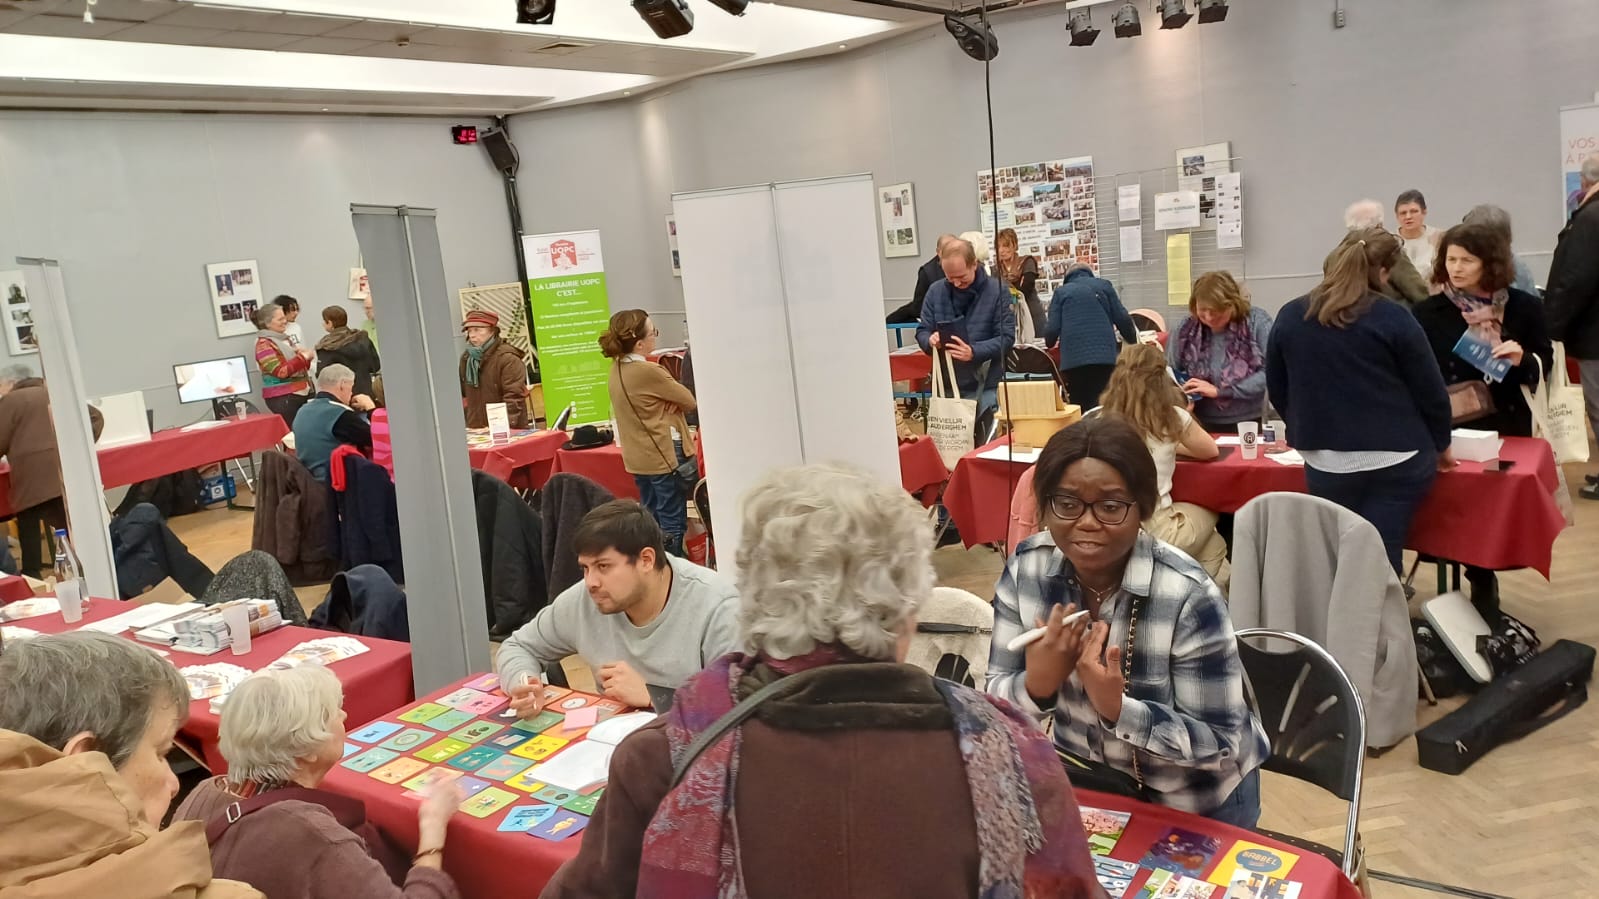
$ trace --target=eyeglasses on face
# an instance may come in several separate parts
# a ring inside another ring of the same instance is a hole
[[[1049,500],[1051,510],[1056,517],[1065,521],[1075,521],[1081,518],[1085,512],[1090,512],[1101,525],[1118,525],[1125,522],[1134,504],[1126,501],[1108,499],[1089,503],[1084,502],[1081,498],[1067,494],[1053,494]]]

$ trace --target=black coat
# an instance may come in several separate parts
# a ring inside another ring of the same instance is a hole
[[[148,591],[170,576],[192,597],[200,598],[212,582],[213,572],[187,549],[185,544],[172,532],[156,507],[148,503],[138,503],[126,513],[113,518],[110,528],[119,591],[123,599],[130,599]]]
[[[406,595],[381,567],[374,565],[363,565],[333,576],[327,596],[311,617],[310,623],[314,627],[376,638],[409,642],[409,633]]]
[[[325,367],[332,364],[342,364],[350,368],[355,376],[354,393],[372,396],[374,374],[381,371],[381,363],[378,351],[364,331],[355,330],[352,337],[335,349],[323,349],[319,343],[317,350],[318,367]],[[324,344],[330,339],[324,338]]]
[[[341,567],[346,569],[365,564],[379,564],[397,584],[405,582],[395,487],[386,469],[355,453],[344,456],[345,490],[334,493],[338,511],[341,551]]]
[[[1525,350],[1522,363],[1507,372],[1503,381],[1488,384],[1497,411],[1489,416],[1460,424],[1465,427],[1496,431],[1505,436],[1532,436],[1532,414],[1520,390],[1521,385],[1536,389],[1539,382],[1537,358],[1542,360],[1542,369],[1547,374],[1552,364],[1552,345],[1546,325],[1543,305],[1538,298],[1511,288],[1505,309],[1502,330],[1504,339],[1517,341]],[[1460,312],[1444,294],[1436,294],[1416,306],[1414,312],[1427,337],[1445,380],[1448,385],[1483,379],[1482,371],[1452,351],[1466,330],[1466,324]]]
[[[543,529],[542,554],[548,587],[548,599],[553,601],[560,593],[583,578],[573,547],[573,535],[584,516],[593,509],[616,498],[600,485],[575,474],[560,473],[551,477],[541,492]]]
[[[540,516],[507,483],[475,469],[472,473],[482,571],[489,629],[496,635],[507,635],[528,621],[547,604],[548,593],[542,556],[543,527]]]
[[[1581,204],[1560,233],[1548,276],[1544,299],[1551,338],[1565,343],[1568,354],[1577,359],[1599,360],[1599,194]]]
[[[907,324],[919,322],[925,296],[931,285],[945,278],[939,257],[935,255],[919,267],[916,282],[911,300],[886,316],[886,324]]]

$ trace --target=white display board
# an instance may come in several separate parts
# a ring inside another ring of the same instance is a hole
[[[1562,197],[1564,210],[1562,221],[1574,212],[1582,197],[1580,178],[1580,167],[1585,158],[1599,153],[1599,103],[1587,105],[1563,108],[1560,113]]]
[[[999,229],[1013,228],[1017,233],[1019,255],[1036,257],[1039,263],[1037,294],[1047,298],[1061,282],[1072,260],[1099,268],[1099,245],[1092,157],[1085,156],[1000,168],[994,177],[989,169],[978,172],[979,228],[994,247],[996,204]]]
[[[841,462],[869,470],[889,483],[900,484],[888,358],[883,348],[881,275],[877,252],[876,194],[869,174],[841,178],[675,194],[674,209],[682,248],[685,307],[694,336],[694,365],[719,563],[724,572],[734,568],[740,533],[738,498],[770,469],[813,462]]]

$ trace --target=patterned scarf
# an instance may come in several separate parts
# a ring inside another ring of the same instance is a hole
[[[1049,774],[1060,771],[1059,761],[1034,724],[1005,703],[954,683],[933,681],[952,714],[975,813],[979,855],[979,899],[1028,899],[1074,895],[1079,882],[1072,872],[1069,849],[1078,821],[1061,813],[1069,808],[1067,779]],[[748,899],[742,875],[734,802],[742,736],[735,727],[706,749],[662,803],[645,833],[637,895],[678,899]],[[695,738],[736,705],[739,681],[762,662],[784,676],[824,665],[863,661],[839,646],[822,646],[807,655],[781,661],[734,653],[722,657],[680,687],[665,725],[675,766]]]
[[[466,379],[468,384],[473,387],[479,386],[482,361],[485,354],[497,341],[498,337],[492,337],[480,346],[467,345]]]
[[[1212,371],[1210,363],[1211,340],[1220,337],[1195,316],[1190,315],[1181,325],[1178,338],[1181,348],[1178,361],[1189,377],[1207,381],[1219,387],[1236,384],[1263,368],[1264,362],[1256,345],[1247,315],[1232,321],[1224,331],[1229,341],[1224,356],[1223,366],[1219,372]]]
[[[1451,284],[1444,284],[1444,293],[1460,311],[1471,333],[1496,348],[1504,340],[1502,330],[1504,310],[1508,300],[1508,289],[1497,290],[1488,298],[1474,296],[1458,289]]]

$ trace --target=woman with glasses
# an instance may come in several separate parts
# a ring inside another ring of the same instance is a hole
[[[648,360],[661,333],[644,310],[634,309],[616,313],[598,341],[604,356],[614,361],[609,377],[609,393],[625,468],[632,475],[640,492],[641,504],[650,511],[665,536],[665,548],[671,554],[683,556],[687,495],[677,472],[695,453],[685,414],[698,408],[693,393],[670,375],[663,366]]]
[[[1155,463],[1140,434],[1123,421],[1109,417],[1085,420],[1054,435],[1034,468],[1039,515],[1047,530],[1020,543],[996,586],[995,620],[987,689],[1041,721],[1053,717],[1054,743],[1076,785],[1122,793],[1248,828],[1260,815],[1258,768],[1268,753],[1268,740],[1245,701],[1242,670],[1223,595],[1203,569],[1190,557],[1142,531],[1139,525],[1156,511],[1159,493]],[[1045,629],[1041,638],[1014,652],[1007,644],[1033,627]],[[1088,614],[1067,624],[1066,619],[1081,609]]]

